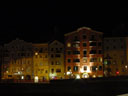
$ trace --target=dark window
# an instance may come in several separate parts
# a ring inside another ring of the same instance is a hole
[[[113,49],[116,49],[116,46],[113,46]]]
[[[61,69],[56,69],[56,73],[60,73],[61,71]]]
[[[51,52],[52,51],[55,49],[51,48]]]
[[[83,47],[86,47],[86,43],[83,43]]]
[[[69,65],[67,68],[68,71],[71,71],[71,67]]]
[[[86,39],[86,35],[83,35],[83,39]]]
[[[97,62],[97,58],[92,58],[91,57],[90,62]]]
[[[73,62],[80,62],[80,59],[74,59]]]
[[[102,50],[99,50],[99,54],[102,54]]]
[[[96,50],[92,50],[91,49],[90,54],[96,54],[97,53]]]
[[[99,41],[98,46],[102,46],[102,43],[100,42]]]
[[[83,52],[83,56],[86,57],[87,55],[87,51],[85,49]]]
[[[70,55],[71,53],[71,51],[67,51],[67,54]]]
[[[51,54],[51,58],[55,57],[53,56],[55,55]]]
[[[60,54],[56,54],[56,57],[61,57],[61,55]]]
[[[107,46],[106,48],[108,51],[109,47],[109,46]]]
[[[92,70],[93,72],[96,71],[97,66],[92,66]]]
[[[78,71],[78,66],[74,66],[73,70],[76,72]]]
[[[80,54],[80,51],[73,51],[73,54]]]
[[[99,71],[102,71],[102,66],[99,66]]]
[[[84,66],[84,71],[88,70],[87,69],[87,66]]]
[[[51,65],[54,65],[54,62],[52,60]]]
[[[92,42],[91,41],[90,46],[96,46],[96,42]]]
[[[51,69],[51,73],[54,73],[54,69]]]
[[[71,61],[71,59],[66,60],[68,61],[69,64]]]
[[[40,48],[39,53],[42,53],[43,52],[43,48]]]

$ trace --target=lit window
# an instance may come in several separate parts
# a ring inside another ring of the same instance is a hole
[[[78,71],[78,66],[74,66],[73,70],[76,72]]]
[[[36,55],[38,55],[37,51],[35,54]]]
[[[67,47],[71,47],[71,43],[67,43]]]

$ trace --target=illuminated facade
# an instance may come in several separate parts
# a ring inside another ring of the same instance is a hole
[[[15,40],[14,40],[8,44],[5,44],[3,48],[3,51],[4,55],[3,53],[2,69],[2,79],[24,79],[29,80],[33,78],[33,58],[32,45],[31,43],[27,43],[22,40],[17,39]]]
[[[49,79],[49,68],[48,59],[49,61],[48,54],[48,43],[44,43],[42,44],[33,44],[33,51],[34,53],[33,58],[33,62],[34,68],[33,66],[34,70],[34,78],[35,82],[46,81],[50,80]]]
[[[53,41],[53,42],[49,44],[49,65],[50,69],[49,67],[50,72],[49,76],[50,74],[50,79],[63,79],[64,77],[64,44],[63,44],[60,42],[56,40]]]
[[[2,69],[1,67],[2,73],[2,79],[16,79],[22,81],[28,80],[36,82],[42,82],[49,81],[49,79],[63,79],[64,77],[64,45],[58,41],[56,40],[50,43],[46,43],[36,44],[26,42],[22,40],[16,39],[9,43],[4,45],[3,48],[3,53],[2,58],[3,56],[2,65]]]
[[[86,27],[82,27],[75,31],[70,33],[65,34],[65,64],[66,78],[80,78],[97,77],[102,77],[103,75],[103,65],[102,61],[103,57],[102,50],[102,33],[91,29],[91,28]]]
[[[104,72],[105,76],[115,76],[128,75],[128,37],[105,37],[104,40]]]

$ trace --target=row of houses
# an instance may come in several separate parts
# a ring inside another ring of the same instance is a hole
[[[44,43],[38,44],[30,43],[23,40],[16,39],[11,42],[0,47],[1,76],[2,81],[3,80],[9,79],[26,80],[34,80],[35,82],[44,81],[48,81],[52,79],[59,79],[80,78],[98,77],[109,76],[117,76],[128,75],[128,55],[127,57],[128,51],[128,37],[109,37],[103,38],[103,33],[90,29],[92,28],[85,27],[81,27],[74,31],[69,33],[65,34],[65,42],[64,44],[56,40]]]

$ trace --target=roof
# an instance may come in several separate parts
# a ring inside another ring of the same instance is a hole
[[[102,34],[104,33],[97,31],[90,29],[92,28],[86,27],[81,27],[79,28],[75,31],[68,33],[64,34],[64,36],[66,36],[79,32],[81,30],[85,29],[86,30],[90,30],[90,31]]]

